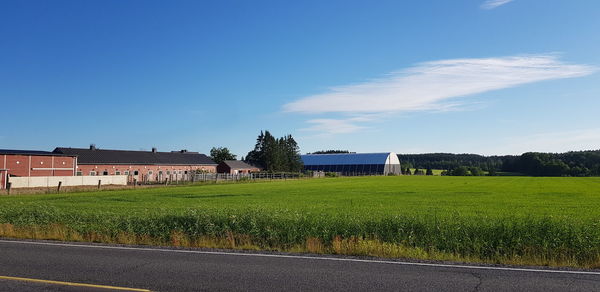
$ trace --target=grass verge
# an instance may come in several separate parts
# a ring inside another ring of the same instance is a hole
[[[102,214],[85,214],[64,212],[50,208],[42,212],[38,209],[3,209],[0,213],[0,237],[147,245],[264,250],[350,255],[504,264],[600,268],[600,230],[597,222],[590,225],[549,218],[490,218],[483,217],[477,218],[400,215],[366,220],[351,215],[335,216],[291,212],[283,210],[277,212],[252,209],[244,212],[223,210],[201,211],[191,209],[177,214],[148,214],[144,216],[106,216]]]

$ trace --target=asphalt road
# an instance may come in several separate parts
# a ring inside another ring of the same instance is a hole
[[[135,248],[101,245],[88,245],[0,240],[0,291],[107,291],[126,288],[147,289],[154,291],[223,291],[233,290],[256,291],[274,290],[279,291],[368,291],[379,290],[412,291],[600,291],[600,271],[563,271],[501,267],[488,267],[430,264],[334,257],[320,257],[268,254],[255,254],[201,250],[184,250],[153,248]],[[50,283],[45,280],[60,281],[65,283]],[[104,285],[100,286],[80,286],[83,284]],[[15,279],[10,277],[18,277],[27,279]]]

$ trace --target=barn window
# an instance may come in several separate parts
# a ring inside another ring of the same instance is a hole
[[[82,171],[77,171],[76,174],[76,176],[82,176],[82,174],[83,176]]]
[[[138,170],[134,171],[134,175],[136,175],[136,176],[140,173],[137,171]]]
[[[105,175],[109,175],[108,171],[104,171],[103,174],[103,175],[107,176]]]
[[[166,174],[169,175],[171,174],[170,171],[166,171]]]
[[[121,172],[120,171],[116,171],[115,174],[116,175],[121,175]]]
[[[91,176],[96,176],[96,171],[90,171],[89,174]]]
[[[125,175],[129,175],[131,173],[129,171],[125,171],[124,173]]]

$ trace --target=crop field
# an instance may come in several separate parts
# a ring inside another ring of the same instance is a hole
[[[236,248],[425,259],[535,265],[570,266],[590,268],[600,268],[600,178],[469,177],[400,176],[396,177],[357,177],[189,186],[47,195],[0,196],[0,236],[132,244],[151,244],[199,247]]]

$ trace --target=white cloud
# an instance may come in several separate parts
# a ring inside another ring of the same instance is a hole
[[[327,92],[306,97],[284,105],[284,110],[288,112],[311,113],[377,113],[428,110],[441,110],[457,104],[447,103],[449,99],[546,80],[568,78],[583,76],[593,73],[596,69],[590,66],[562,63],[555,55],[535,55],[533,56],[516,56],[492,58],[470,59],[452,59],[422,63],[410,68],[397,72],[390,73],[386,77],[362,83],[344,86],[333,87]]]
[[[532,134],[532,135],[513,137],[507,139],[495,147],[490,148],[490,152],[496,154],[521,154],[525,152],[562,152],[584,150],[600,150],[600,128],[592,128],[590,129],[581,129],[566,131]]]
[[[489,10],[494,9],[498,7],[513,1],[514,0],[486,0],[480,7],[483,9]]]
[[[364,120],[349,118],[351,119],[315,119],[309,120],[306,122],[313,125],[309,127],[300,130],[307,131],[311,131],[318,132],[326,134],[343,134],[355,132],[366,128],[355,124],[355,123]]]

